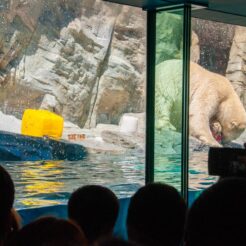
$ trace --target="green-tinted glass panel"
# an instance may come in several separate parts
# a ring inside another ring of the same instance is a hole
[[[165,182],[174,186],[180,190],[181,188],[181,151],[182,117],[182,94],[183,64],[182,55],[183,57],[183,10],[179,9],[177,9],[170,11],[158,12],[156,16],[156,47],[155,92],[155,134],[154,173],[154,180]]]
[[[244,27],[193,18],[192,21],[192,36],[191,57],[190,80],[190,92],[191,96],[190,103],[190,149],[189,172],[189,188],[191,196],[191,201],[198,196],[200,192],[208,187],[216,181],[217,177],[208,175],[208,150],[209,146],[215,146],[243,148],[243,143],[246,142],[245,126],[246,120],[245,105],[245,86],[246,82],[245,71],[245,58],[246,28]]]

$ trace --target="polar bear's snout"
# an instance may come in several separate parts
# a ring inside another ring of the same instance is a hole
[[[244,122],[231,121],[230,123],[224,126],[222,126],[222,144],[227,143],[238,138],[244,131],[246,128],[246,121]]]

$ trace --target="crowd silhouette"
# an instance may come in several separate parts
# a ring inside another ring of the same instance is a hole
[[[184,200],[175,188],[163,183],[151,183],[140,188],[130,199],[126,223],[128,239],[114,238],[113,230],[119,211],[119,201],[113,192],[108,188],[97,185],[89,185],[80,187],[71,194],[68,203],[68,218],[64,219],[48,216],[40,218],[22,227],[20,217],[13,207],[15,190],[13,182],[8,172],[0,165],[0,246],[8,245],[13,246],[80,246],[139,246],[217,246],[241,246],[246,245],[246,178],[223,178],[200,194],[189,209]]]

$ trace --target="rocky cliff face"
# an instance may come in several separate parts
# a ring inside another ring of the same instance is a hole
[[[246,29],[245,27],[237,26],[235,30],[235,34],[232,45],[230,53],[230,57],[227,69],[227,75],[226,73],[227,78],[231,81],[233,86],[240,98],[243,103],[245,108],[246,108]]]
[[[218,73],[225,76],[230,53],[230,52],[235,30],[235,26],[223,23],[213,22],[214,21],[205,20],[194,18],[192,18],[192,30],[197,34],[199,42],[200,48],[200,57],[199,64],[210,71]]]
[[[7,1],[1,6],[0,27],[0,110],[20,117],[24,109],[29,107],[44,108],[60,113],[67,119],[83,127],[93,127],[98,123],[118,123],[122,113],[129,112],[139,112],[144,111],[145,54],[145,25],[143,25],[145,16],[142,10],[103,2],[99,0],[17,0]]]

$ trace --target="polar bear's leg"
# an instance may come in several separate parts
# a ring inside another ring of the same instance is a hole
[[[155,110],[155,122],[156,120],[155,126],[157,130],[167,129],[168,130],[175,130],[175,128],[170,122],[170,114],[172,103],[170,100],[166,100],[166,98],[162,96],[163,97],[159,96],[160,97],[156,97]]]
[[[215,112],[216,108],[217,105],[215,105],[209,101],[203,101],[199,98],[203,98],[199,95],[197,95],[199,100],[192,100],[190,104],[189,127],[191,137],[192,136],[198,139],[203,143],[207,145],[214,146],[221,146],[214,138],[210,129],[210,124],[211,112]],[[211,101],[214,102],[214,100]]]
[[[211,119],[217,114],[219,105],[218,98],[217,94],[212,90],[212,91],[208,88],[206,91],[202,90],[197,90],[195,96],[191,99],[190,108],[190,113],[189,118],[190,122],[189,125],[190,135],[197,138],[198,139],[204,143],[204,144],[212,146],[221,146],[215,139],[212,134],[210,127]],[[204,96],[205,98],[207,100],[204,100]]]
[[[214,138],[211,132],[209,123],[209,119],[205,117],[202,115],[198,115],[194,116],[190,116],[190,126],[189,124],[190,131],[190,135],[197,138],[198,139],[203,143],[210,146],[221,147],[221,146]]]

